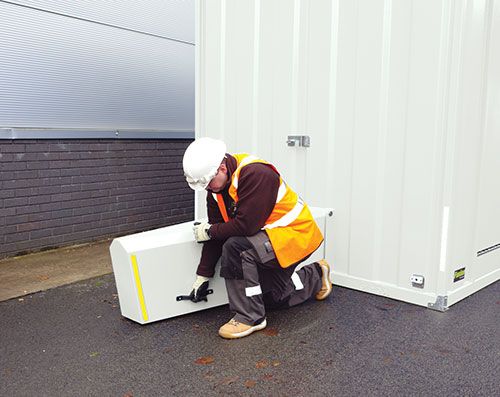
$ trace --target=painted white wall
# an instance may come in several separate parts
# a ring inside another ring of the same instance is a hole
[[[290,0],[220,1],[200,0],[198,4],[197,93],[196,135],[225,139],[231,152],[252,152],[276,164],[286,179],[311,205],[335,208],[335,222],[327,243],[328,259],[334,263],[334,280],[338,284],[423,305],[435,302],[437,296],[447,296],[450,305],[500,277],[500,249],[478,257],[476,252],[500,242],[500,76],[500,0],[402,0]],[[311,137],[311,148],[287,147],[287,135],[304,134]],[[425,275],[424,289],[414,288],[409,281],[412,274]],[[453,272],[466,266],[466,279],[453,283]],[[204,213],[204,198],[199,196],[197,212]],[[448,222],[443,226],[444,208],[449,208]]]

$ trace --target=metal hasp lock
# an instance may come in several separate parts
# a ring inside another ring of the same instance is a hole
[[[306,135],[289,135],[287,140],[286,142],[288,146],[293,147],[310,147],[310,137]]]

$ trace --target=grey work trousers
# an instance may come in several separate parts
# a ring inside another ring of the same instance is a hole
[[[295,282],[291,279],[298,264],[285,268],[280,267],[266,233],[262,231],[251,237],[231,237],[223,245],[221,261],[221,275],[225,280],[230,309],[234,314],[235,320],[248,325],[255,325],[264,320],[266,307],[271,309],[292,307],[307,300],[321,289],[321,269],[316,263],[305,266],[295,273]],[[296,284],[304,287],[298,290]],[[296,280],[298,275],[300,281]]]

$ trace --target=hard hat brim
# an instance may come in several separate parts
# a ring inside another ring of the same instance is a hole
[[[210,182],[203,184],[205,183],[197,182],[193,183],[187,182],[189,186],[192,190],[198,191],[202,191],[206,189]]]

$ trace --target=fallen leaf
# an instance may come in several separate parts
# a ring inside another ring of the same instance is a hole
[[[219,385],[229,385],[233,383],[234,383],[239,380],[239,377],[237,376],[233,376],[235,377],[229,377],[222,379],[223,380],[219,382]]]
[[[281,363],[279,361],[275,360],[272,362],[272,366],[275,367],[279,366]]]
[[[266,360],[261,360],[256,363],[256,368],[259,369],[267,367],[269,364],[270,363]]]
[[[40,281],[44,281],[49,279],[50,277],[47,275],[41,275],[36,278]]]
[[[205,356],[207,357],[201,357],[196,360],[195,361],[196,364],[205,365],[210,364],[214,362],[214,358],[210,356]]]
[[[254,380],[247,380],[246,382],[245,380],[244,386],[248,388],[252,388],[256,385],[256,381]]]
[[[99,352],[91,352],[89,356],[92,357],[94,357],[99,356]]]
[[[277,336],[279,332],[276,328],[270,327],[272,328],[266,328],[262,331],[265,335],[270,336]]]
[[[122,396],[125,397],[133,397],[133,394],[131,392],[127,392]]]

